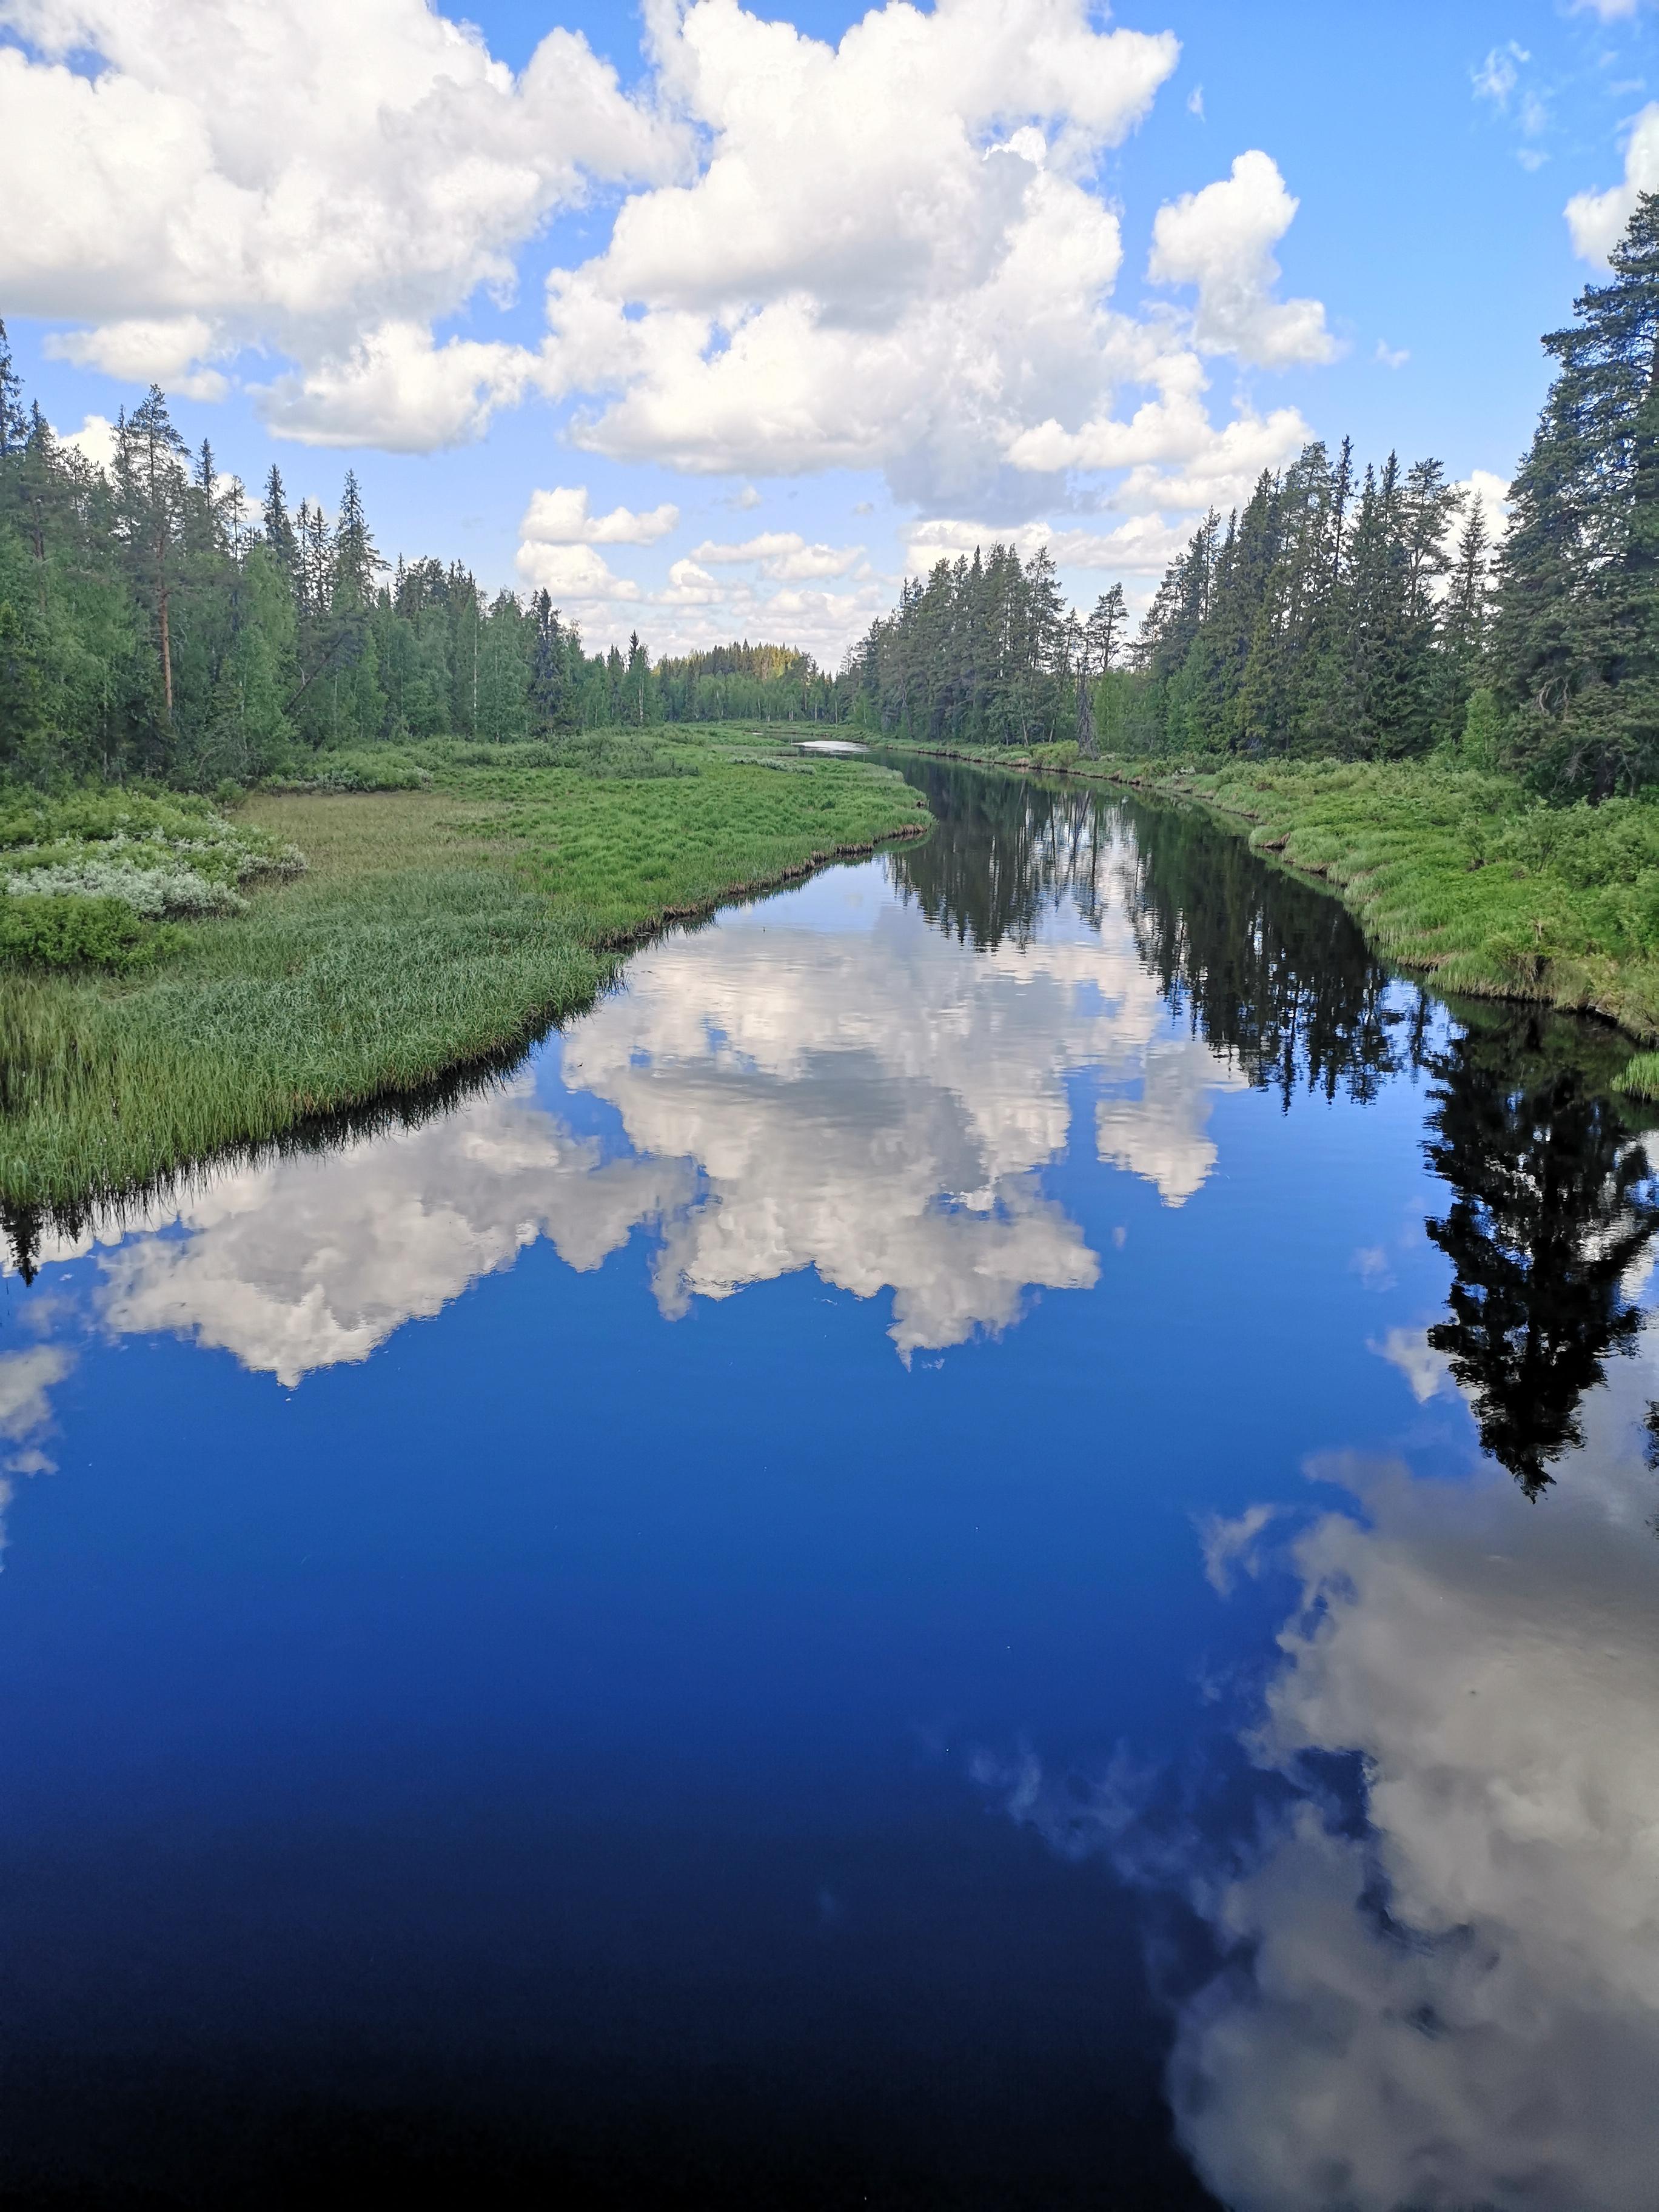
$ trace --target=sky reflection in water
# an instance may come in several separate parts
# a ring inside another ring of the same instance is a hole
[[[505,1083],[420,1126],[214,1175],[134,1222],[43,1244],[33,1285],[12,1279],[0,1387],[12,1544],[0,1593],[14,2057],[44,2069],[39,2109],[71,2111],[53,2064],[139,2047],[187,2069],[246,2041],[232,1991],[252,1991],[278,2065],[396,2042],[405,2070],[476,2062],[537,2061],[507,2119],[556,2130],[550,2172],[581,2131],[559,2099],[600,2051],[644,2110],[667,2112],[705,2060],[744,2087],[676,2124],[794,2173],[806,2130],[826,2192],[902,2172],[947,2203],[1032,2203],[1205,2201],[1255,2207],[1647,2206],[1659,2154],[1659,1758],[1650,1750],[1658,1558],[1646,1445],[1659,1357],[1642,1309],[1657,1219],[1640,1133],[1608,1091],[1606,1041],[1490,1007],[1448,1015],[1373,968],[1340,911],[1193,823],[930,769],[941,829],[927,846],[819,879],[641,952],[617,991]],[[385,1858],[381,1893],[364,1900],[342,1826]],[[458,1820],[477,1830],[460,1883],[435,1839]],[[186,1936],[179,1899],[209,1866],[212,1906]],[[76,2155],[40,2120],[29,2172]],[[764,2153],[754,2118],[763,2082],[781,2137]],[[72,1838],[74,1879],[41,1869]]]

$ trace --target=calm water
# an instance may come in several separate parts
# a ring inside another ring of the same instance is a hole
[[[467,2203],[830,2207],[1653,2208],[1659,2162],[1659,1549],[1650,1453],[1659,1340],[1647,1317],[1659,1199],[1604,1036],[1496,1008],[1448,1010],[1373,966],[1341,911],[1192,821],[941,770],[936,836],[647,948],[614,993],[511,1077],[422,1120],[213,1175],[121,1227],[46,1241],[0,1291],[0,1430],[9,1468],[0,1606],[0,2152],[9,2203],[289,2204],[326,2178]]]

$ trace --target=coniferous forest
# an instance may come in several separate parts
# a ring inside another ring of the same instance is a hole
[[[38,407],[27,408],[0,329],[0,770],[29,780],[152,777],[198,788],[254,781],[315,750],[441,735],[501,741],[605,726],[738,718],[838,722],[920,741],[1021,745],[1074,741],[1081,751],[1390,760],[1448,747],[1475,765],[1513,768],[1549,797],[1599,799],[1659,781],[1659,195],[1643,195],[1605,282],[1585,289],[1571,325],[1542,341],[1556,370],[1501,541],[1437,459],[1359,464],[1350,444],[1313,443],[1280,472],[1264,471],[1241,510],[1206,516],[1160,583],[1136,633],[1119,584],[1085,614],[1067,607],[1052,556],[994,544],[908,583],[833,678],[788,646],[739,644],[655,664],[641,640],[592,655],[548,594],[485,593],[465,566],[429,557],[387,566],[349,471],[335,516],[308,498],[292,507],[275,465],[256,506],[203,446],[188,453],[158,389],[118,423],[112,466],[103,471],[56,439]]]
[[[0,325],[0,771],[30,781],[153,778],[197,789],[250,782],[317,750],[439,736],[506,741],[611,725],[739,718],[834,720],[836,688],[807,654],[781,646],[737,644],[653,665],[641,641],[592,655],[547,594],[485,593],[465,566],[429,557],[389,566],[378,550],[355,473],[348,472],[336,515],[307,498],[293,507],[274,465],[257,505],[216,465],[210,444],[189,453],[157,388],[118,422],[112,466],[100,471],[55,436],[38,405],[27,408]]]
[[[1451,486],[1438,459],[1358,465],[1350,445],[1311,444],[1282,472],[1264,472],[1241,511],[1206,516],[1168,571],[1133,640],[1115,591],[1085,621],[1066,611],[1046,552],[1024,563],[1006,547],[935,566],[869,634],[851,662],[860,722],[927,739],[1024,744],[1075,739],[1081,750],[1389,760],[1450,747],[1476,765],[1512,767],[1551,797],[1599,799],[1659,781],[1659,195],[1643,194],[1605,282],[1584,290],[1572,325],[1543,339],[1556,374],[1532,444],[1510,489],[1510,529],[1496,546],[1483,508]]]

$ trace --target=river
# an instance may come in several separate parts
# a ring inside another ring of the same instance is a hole
[[[1658,1191],[1607,1032],[1510,1007],[1446,1006],[1375,963],[1340,908],[1194,816],[934,764],[909,766],[941,819],[933,836],[665,937],[514,1073],[449,1101],[240,1164],[13,1258],[0,1301],[5,1552],[0,1582],[0,1975],[7,2203],[279,2205],[325,2185],[468,2203],[830,2207],[1650,2209],[1659,2159],[1659,1504]]]

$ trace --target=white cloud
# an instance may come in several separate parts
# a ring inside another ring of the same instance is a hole
[[[521,348],[454,339],[436,346],[427,326],[414,321],[386,322],[358,340],[343,356],[325,356],[306,369],[255,389],[264,419],[275,434],[318,447],[373,445],[395,452],[419,453],[472,441],[483,434],[497,408],[516,404],[538,374],[537,358]]]
[[[556,603],[638,601],[645,596],[639,582],[612,572],[602,554],[588,544],[544,544],[528,539],[520,544],[516,558],[518,574],[529,590],[546,589]]]
[[[1586,261],[1603,261],[1624,233],[1641,192],[1659,190],[1659,102],[1650,102],[1639,112],[1626,146],[1624,182],[1599,193],[1583,191],[1569,199],[1565,211],[1575,250]]]
[[[491,57],[480,35],[415,0],[173,0],[165,8],[127,6],[121,0],[0,0],[0,21],[30,48],[0,47],[0,283],[11,312],[91,323],[81,356],[141,381],[194,374],[192,362],[247,344],[276,346],[302,363],[297,386],[277,385],[272,426],[342,443],[349,422],[378,431],[363,392],[329,410],[341,385],[368,382],[390,403],[388,444],[406,446],[421,422],[430,442],[477,434],[479,410],[416,403],[351,372],[361,349],[386,358],[376,332],[428,326],[485,285],[502,292],[514,283],[514,255],[553,209],[580,200],[586,179],[665,176],[684,158],[683,134],[620,92],[614,73],[570,33],[551,32],[518,77]],[[89,52],[100,65],[89,74],[67,60]],[[420,375],[406,346],[400,371]]]
[[[172,389],[194,399],[217,400],[229,390],[226,377],[216,371],[191,366],[215,349],[214,326],[198,314],[178,317],[115,322],[91,331],[52,333],[45,342],[47,354],[130,382],[163,381]]]
[[[1391,369],[1398,369],[1407,365],[1411,357],[1409,349],[1405,348],[1395,349],[1389,347],[1384,340],[1378,339],[1374,357],[1379,363]]]
[[[116,447],[115,426],[104,416],[93,413],[86,416],[79,428],[72,432],[58,434],[61,443],[73,449],[95,467],[106,470],[112,465]]]
[[[75,1362],[75,1354],[59,1346],[42,1345],[23,1352],[0,1355],[0,1440],[15,1446],[0,1462],[0,1548],[4,1548],[3,1514],[15,1492],[12,1478],[54,1472],[54,1462],[40,1448],[38,1438],[52,1424],[49,1389],[68,1375]]]
[[[1255,1576],[1259,1571],[1259,1540],[1282,1510],[1271,1504],[1258,1503],[1231,1519],[1210,1514],[1199,1525],[1206,1578],[1219,1595],[1228,1595],[1234,1585],[1236,1576],[1241,1572]]]
[[[906,573],[926,574],[938,560],[986,551],[998,541],[1014,546],[1024,558],[1046,545],[1061,568],[1161,576],[1169,564],[1184,548],[1191,532],[1186,526],[1168,525],[1155,514],[1141,514],[1105,531],[1058,526],[1042,520],[1012,526],[942,518],[915,523],[906,533]]]
[[[1205,119],[1205,107],[1203,89],[1200,86],[1195,86],[1189,94],[1186,104],[1188,112],[1201,121]]]
[[[1243,360],[1267,367],[1331,361],[1337,352],[1320,302],[1307,299],[1277,301],[1272,293],[1280,271],[1271,250],[1287,231],[1299,204],[1287,191],[1275,162],[1259,149],[1236,157],[1230,177],[1161,208],[1155,219],[1148,273],[1156,283],[1197,287],[1194,341],[1202,351],[1237,353]]]
[[[1088,183],[1094,155],[1136,121],[1175,60],[1174,41],[1093,29],[1081,0],[949,0],[927,15],[896,4],[872,11],[833,48],[705,0],[663,47],[665,74],[710,134],[710,159],[696,184],[636,195],[622,210],[608,252],[550,281],[549,379],[556,387],[605,398],[576,434],[595,450],[702,471],[881,466],[898,495],[939,513],[998,496],[1014,519],[1043,495],[1006,468],[1021,434],[1039,424],[1095,419],[1123,380],[1143,380],[1183,341],[1176,315],[1139,323],[1105,305],[1122,258],[1118,219]],[[1279,305],[1255,298],[1253,329],[1227,337],[1286,359],[1321,353],[1312,303]],[[1271,262],[1254,247],[1248,287],[1260,291]],[[1221,272],[1212,269],[1206,293],[1213,325]],[[1294,208],[1282,191],[1276,238]]]
[[[706,541],[693,549],[692,561],[708,565],[754,565],[768,578],[782,580],[803,580],[844,576],[858,567],[866,555],[863,544],[837,549],[823,544],[809,544],[799,533],[771,532],[734,544]]]
[[[1097,1147],[1099,1158],[1152,1181],[1166,1206],[1179,1207],[1201,1188],[1216,1165],[1218,1148],[1206,1133],[1208,1115],[1217,1086],[1214,1068],[1189,1050],[1190,1039],[1178,1038],[1149,1044],[1142,1060],[1140,1096],[1102,1100],[1096,1108]]]
[[[594,516],[589,513],[589,495],[586,486],[535,490],[520,526],[523,539],[549,545],[608,544],[651,545],[671,533],[678,523],[679,513],[678,507],[665,502],[649,511],[635,513],[620,505],[605,515]]]
[[[1471,73],[1474,96],[1487,100],[1501,111],[1504,111],[1520,81],[1517,65],[1530,61],[1529,52],[1513,41],[1490,50],[1484,62]]]
[[[1127,420],[1109,416],[1091,417],[1070,432],[1052,418],[1021,434],[1010,446],[1008,457],[1016,467],[1038,472],[1072,470],[1127,471],[1109,496],[1115,507],[1188,511],[1213,504],[1224,509],[1244,495],[1263,468],[1276,469],[1294,455],[1313,434],[1297,409],[1283,407],[1265,416],[1245,410],[1218,430],[1201,402],[1206,379],[1195,353],[1169,353],[1152,366],[1147,377],[1158,389]]]
[[[537,394],[573,401],[578,447],[702,473],[788,473],[842,466],[883,469],[897,496],[934,514],[997,513],[1015,522],[1054,502],[1060,470],[1163,465],[1154,454],[1092,459],[1096,447],[1147,443],[1137,390],[1181,401],[1180,468],[1134,485],[1131,507],[1177,500],[1228,474],[1227,441],[1282,443],[1291,410],[1210,424],[1197,355],[1218,351],[1269,367],[1328,359],[1334,349],[1317,301],[1275,300],[1273,248],[1297,206],[1265,153],[1241,155],[1230,178],[1160,211],[1152,275],[1196,289],[1196,306],[1138,318],[1109,305],[1122,257],[1119,216],[1098,188],[1099,158],[1140,121],[1179,55],[1174,36],[1100,27],[1086,0],[887,0],[830,45],[719,0],[649,12],[645,91],[630,98],[580,38],[553,31],[516,77],[472,30],[416,0],[183,0],[164,10],[106,0],[0,0],[0,17],[29,47],[0,49],[0,284],[14,310],[87,324],[58,341],[74,360],[210,394],[252,346],[276,361],[255,397],[273,431],[311,444],[423,451],[479,437],[497,411]],[[483,295],[502,299],[549,213],[580,202],[596,178],[626,186],[605,250],[547,280],[548,334],[538,346],[434,330]],[[780,555],[779,581],[829,576],[836,550]]]
[[[1466,501],[1479,501],[1489,533],[1494,540],[1503,538],[1510,525],[1508,500],[1509,481],[1492,471],[1477,469],[1453,488],[1463,493]]]

